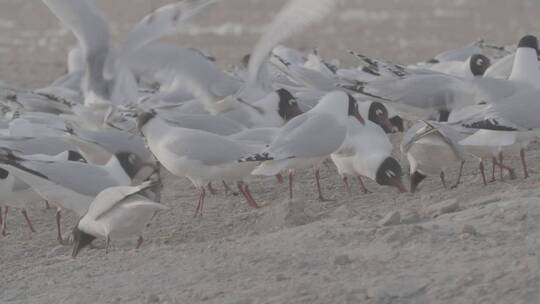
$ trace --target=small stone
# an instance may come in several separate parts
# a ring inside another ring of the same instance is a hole
[[[421,218],[419,214],[416,212],[411,212],[403,216],[402,220],[401,218],[401,223],[404,224],[414,224],[420,222]]]
[[[433,217],[437,217],[444,214],[455,212],[459,210],[459,204],[456,199],[452,199],[428,206],[424,211],[426,215],[429,215]]]
[[[397,211],[395,211],[388,214],[380,220],[379,219],[378,226],[390,226],[399,224],[401,221],[401,216],[399,212]]]
[[[477,234],[477,232],[475,228],[471,225],[467,224],[462,227],[462,233],[464,234],[468,234],[473,236]]]
[[[147,299],[147,303],[159,303],[160,301],[160,299],[158,295],[154,294],[150,294]]]
[[[276,275],[276,281],[279,282],[284,281],[289,279],[284,275],[282,274],[277,274],[279,275]]]
[[[353,263],[348,255],[340,255],[335,257],[334,262],[335,265],[342,266],[347,265]]]

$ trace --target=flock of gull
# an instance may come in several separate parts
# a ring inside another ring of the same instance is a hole
[[[251,193],[248,182],[255,176],[274,178],[279,182],[288,177],[289,199],[293,201],[294,177],[297,171],[314,170],[318,199],[324,201],[319,175],[320,166],[333,162],[348,191],[350,178],[357,179],[365,192],[363,178],[405,192],[416,192],[422,180],[431,175],[439,176],[446,189],[445,171],[451,167],[459,167],[458,187],[465,161],[477,161],[483,182],[487,183],[483,159],[492,160],[492,181],[497,169],[515,179],[515,170],[504,163],[503,153],[520,153],[524,175],[528,176],[525,149],[537,137],[540,85],[537,38],[530,35],[521,38],[517,46],[495,46],[482,41],[442,53],[427,61],[407,66],[369,57],[354,51],[347,51],[357,66],[341,67],[340,61],[324,59],[316,50],[307,52],[285,47],[281,43],[324,17],[335,8],[334,0],[290,0],[274,18],[250,53],[237,65],[224,71],[206,51],[158,42],[159,38],[177,33],[184,23],[218,0],[183,0],[159,8],[138,22],[119,43],[112,43],[107,21],[92,0],[43,0],[50,10],[76,37],[78,43],[68,52],[68,73],[41,90],[28,90],[0,84],[0,219],[4,236],[9,208],[20,210],[30,230],[35,231],[26,210],[43,201],[56,207],[57,238],[60,243],[73,245],[73,257],[97,238],[105,238],[107,251],[111,239],[139,237],[137,247],[141,246],[143,230],[159,211],[170,209],[160,202],[162,168],[175,176],[188,178],[200,193],[195,215],[202,216],[207,191],[213,192],[212,183],[220,183],[229,191],[233,184],[251,207],[258,208],[256,196]],[[403,182],[402,164],[393,156],[394,148],[388,133],[404,133],[400,151],[410,167],[409,188]],[[80,218],[67,239],[62,233],[61,212],[73,212]]]

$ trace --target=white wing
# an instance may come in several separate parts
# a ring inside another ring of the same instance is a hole
[[[335,6],[335,0],[292,0],[286,4],[257,43],[251,55],[248,67],[248,78],[247,87],[253,86],[258,80],[260,70],[272,50],[277,44],[296,33],[300,32],[306,27],[315,22],[320,20],[332,11]]]
[[[179,31],[179,27],[183,22],[196,15],[206,7],[218,0],[184,0],[177,3],[167,5],[160,8],[143,18],[131,31],[127,36],[126,40],[123,46],[124,51],[131,52],[135,51],[141,47],[161,37],[174,34]]]
[[[91,204],[86,215],[88,217],[91,219],[96,220],[101,216],[110,210],[114,208],[115,205],[119,203],[126,198],[133,195],[137,194],[146,189],[152,186],[152,182],[145,182],[138,186],[127,186],[111,187],[106,189],[99,193]]]

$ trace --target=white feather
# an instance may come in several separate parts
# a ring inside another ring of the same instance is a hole
[[[251,55],[248,67],[248,87],[253,86],[258,80],[261,67],[269,56],[273,48],[278,44],[289,37],[301,31],[309,25],[322,19],[334,9],[335,5],[335,0],[292,0],[286,4],[265,32],[256,45]]]

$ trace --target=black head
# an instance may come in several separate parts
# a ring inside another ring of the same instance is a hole
[[[87,163],[86,159],[83,156],[83,155],[76,151],[70,150],[68,152],[68,161],[72,161],[77,162]]]
[[[522,37],[520,41],[519,40],[518,48],[531,48],[536,50],[538,54],[538,40],[535,36],[531,35],[527,35],[523,37]]]
[[[470,66],[471,71],[474,76],[483,76],[486,70],[490,67],[491,63],[489,58],[483,55],[479,54],[474,54],[476,55],[471,56],[469,64]]]
[[[423,181],[426,177],[427,176],[420,173],[417,171],[415,171],[410,177],[410,189],[411,193],[414,193],[416,190],[421,181]]]
[[[407,192],[407,190],[403,184],[401,178],[403,174],[401,167],[398,161],[392,157],[388,157],[382,162],[377,171],[376,176],[376,182],[381,185],[394,187],[398,188],[400,192]]]
[[[368,118],[371,121],[381,126],[386,133],[391,133],[392,131],[392,124],[389,119],[388,114],[388,109],[382,103],[378,102],[372,102],[369,109]]]
[[[390,119],[390,121],[393,127],[393,129],[398,131],[399,132],[404,132],[405,128],[404,124],[404,120],[399,116],[396,115]]]
[[[139,130],[143,127],[151,120],[155,117],[157,113],[153,110],[149,110],[151,111],[139,113],[137,117],[137,126]]]
[[[78,223],[73,230],[73,246],[72,257],[76,257],[80,251],[82,249],[89,245],[92,241],[96,239],[96,237],[87,233],[86,233],[78,228]]]
[[[297,101],[291,93],[285,89],[280,89],[276,91],[279,97],[279,106],[278,113],[286,122],[293,118],[303,113],[301,109],[300,109]]]
[[[0,179],[2,180],[6,179],[9,175],[9,171],[5,170],[1,168],[0,169]]]
[[[132,179],[134,178],[141,168],[143,163],[139,157],[135,154],[130,152],[121,152],[116,154],[116,156],[121,166],[129,177]]]
[[[355,117],[361,124],[365,124],[365,122],[360,113],[359,112],[358,103],[357,101],[352,95],[348,94],[348,115],[351,116]]]

